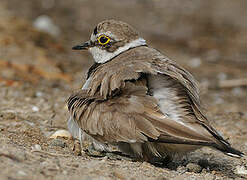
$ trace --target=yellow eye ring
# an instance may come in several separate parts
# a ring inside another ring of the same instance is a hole
[[[100,45],[105,45],[109,43],[110,39],[110,38],[104,35],[102,35],[98,37],[98,41]]]

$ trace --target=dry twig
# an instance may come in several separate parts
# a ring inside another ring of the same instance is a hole
[[[71,157],[71,155],[67,155],[61,154],[51,153],[46,151],[38,150],[31,150],[32,154],[33,152],[37,152],[52,156],[57,157],[57,156],[64,157]]]
[[[6,157],[10,159],[15,161],[20,162],[20,160],[16,157],[12,155],[3,153],[0,153],[0,156]]]
[[[241,78],[243,79],[239,79],[225,80],[219,81],[218,86],[220,88],[229,88],[243,86],[247,86],[247,78]]]

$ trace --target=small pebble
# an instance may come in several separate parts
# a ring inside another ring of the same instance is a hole
[[[51,139],[55,139],[59,137],[65,138],[72,139],[72,135],[66,130],[58,130],[50,136]]]
[[[205,174],[203,173],[207,173],[211,171],[209,170],[208,170],[204,168],[203,168],[201,172],[201,173]]]
[[[39,91],[38,90],[35,94],[36,97],[40,97],[43,96],[43,93]]]
[[[32,109],[34,112],[38,112],[39,110],[40,109],[36,106],[33,106]]]
[[[203,168],[199,165],[194,163],[188,163],[186,167],[188,172],[200,173],[202,169]]]
[[[60,35],[60,31],[59,27],[55,25],[53,21],[49,16],[45,15],[40,15],[42,16],[37,17],[33,23],[34,28],[36,28],[36,29],[47,33],[51,35],[56,37]]]
[[[66,144],[63,140],[59,139],[53,139],[50,143],[49,145],[52,146],[56,146],[64,148],[66,147]]]
[[[194,58],[189,61],[189,65],[193,68],[198,68],[201,64],[201,59],[199,58]]]
[[[185,173],[187,170],[188,169],[184,166],[180,166],[177,168],[177,172],[181,173]]]
[[[68,175],[68,172],[64,170],[65,171],[62,171],[63,176],[64,175]]]
[[[216,173],[216,171],[214,170],[210,172],[212,173],[211,174],[215,175]]]
[[[236,169],[236,174],[247,175],[247,169],[243,166],[237,166]]]
[[[17,173],[17,175],[22,176],[26,176],[27,174],[23,171],[19,170]]]
[[[40,163],[41,167],[44,168],[49,166],[49,163],[46,161],[44,161]]]
[[[30,148],[33,150],[36,150],[41,151],[42,149],[40,145],[38,144],[36,144]]]

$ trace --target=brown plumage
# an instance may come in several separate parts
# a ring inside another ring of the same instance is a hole
[[[238,157],[244,155],[237,150],[233,149],[228,142],[224,140],[210,124],[201,109],[198,88],[196,82],[190,73],[162,54],[158,51],[143,44],[129,48],[117,54],[112,58],[102,63],[97,63],[90,69],[88,80],[86,87],[71,95],[68,101],[68,108],[70,112],[72,121],[76,123],[79,128],[98,142],[105,144],[117,145],[123,152],[144,160],[151,161],[157,157],[173,156],[175,154],[182,154],[194,150],[203,146],[209,146],[217,149],[231,156]],[[128,42],[139,37],[124,23],[117,21],[111,20],[99,24],[96,32],[111,32],[115,38],[122,39],[127,42],[125,36],[129,38]],[[121,28],[125,29],[122,34],[113,32],[121,32]],[[91,41],[97,39],[97,34],[96,37],[91,37]],[[102,24],[107,24],[107,27],[102,28]],[[114,41],[108,46],[114,46]],[[132,32],[128,37],[128,30]],[[119,25],[114,27],[114,23]],[[94,51],[90,51],[93,55]]]

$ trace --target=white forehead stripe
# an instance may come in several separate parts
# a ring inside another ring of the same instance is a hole
[[[116,51],[112,52],[108,52],[97,47],[93,47],[89,48],[89,50],[93,57],[95,61],[95,62],[100,63],[104,63],[110,60],[121,53],[131,48],[137,47],[139,46],[146,45],[146,41],[142,38],[138,38],[138,39],[132,41],[128,43],[123,46],[118,48]]]
[[[101,36],[101,35],[105,35],[110,37],[117,41],[121,40],[119,39],[113,34],[109,31],[103,33],[99,33],[96,35],[92,33],[90,39],[92,42],[98,41],[97,40],[97,38]]]

